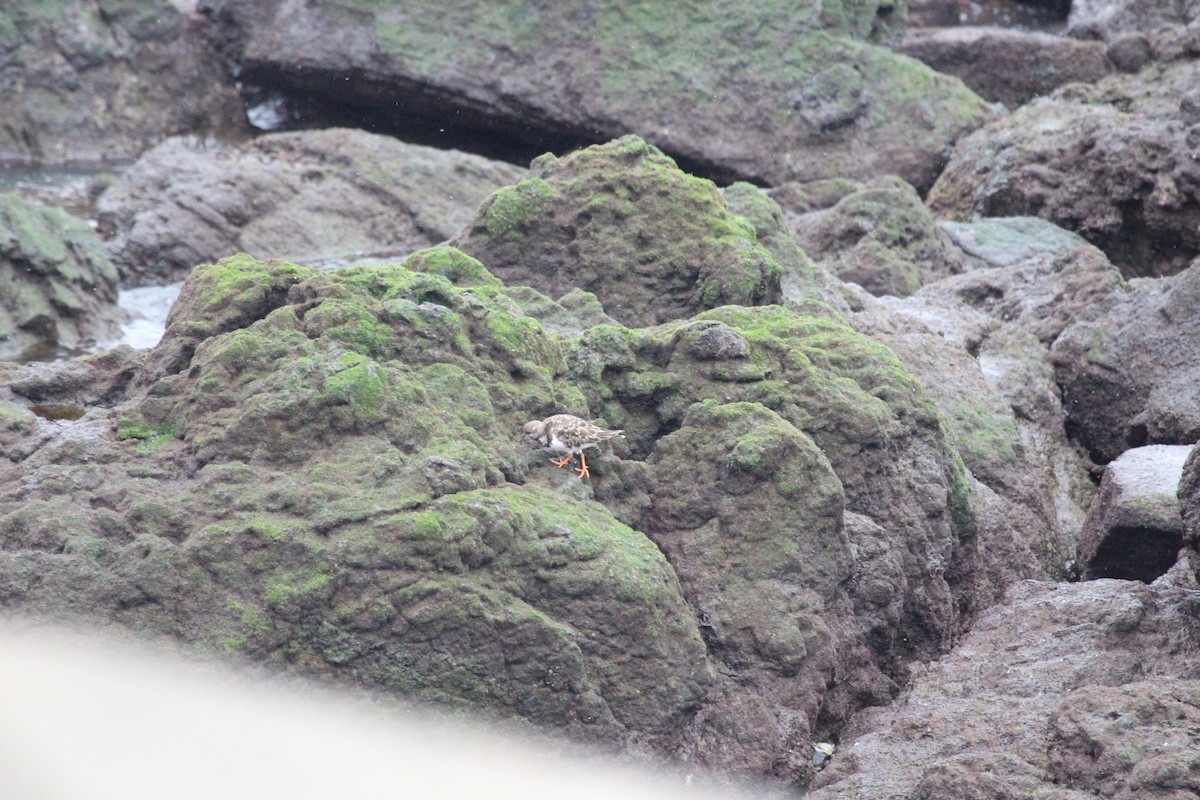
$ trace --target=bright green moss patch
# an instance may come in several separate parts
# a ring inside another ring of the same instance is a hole
[[[548,183],[541,179],[527,179],[512,186],[499,189],[481,206],[479,213],[482,223],[490,235],[511,238],[521,238],[526,234],[531,225],[544,211],[546,204],[552,201],[553,191]]]
[[[139,444],[136,449],[140,452],[145,452],[155,449],[179,436],[181,427],[178,423],[168,423],[158,426],[151,426],[123,416],[118,423],[117,438],[124,440],[138,440]]]
[[[357,301],[328,300],[309,313],[312,318],[306,318],[306,324],[312,329],[319,327],[325,336],[344,343],[364,355],[383,360],[391,357],[395,350],[394,343],[395,334],[391,327],[380,321],[370,307]]]
[[[265,598],[269,607],[278,608],[301,602],[308,604],[327,600],[331,593],[333,577],[328,573],[315,571],[303,572],[294,572],[288,571],[275,576],[266,589]]]
[[[310,274],[310,269],[287,262],[276,260],[264,262],[242,252],[213,264],[197,266],[193,271],[192,280],[202,286],[201,293],[209,306],[218,306],[229,303],[244,304],[267,300],[270,295],[286,290],[287,287]]]
[[[413,271],[429,273],[443,276],[456,286],[463,288],[501,287],[503,284],[476,259],[455,248],[442,246],[421,250],[411,255],[402,262],[404,267]]]
[[[344,355],[341,360],[341,370],[328,376],[326,383],[326,389],[332,402],[350,405],[356,422],[365,425],[382,422],[387,415],[384,403],[388,390],[387,373],[376,363],[357,353]]]

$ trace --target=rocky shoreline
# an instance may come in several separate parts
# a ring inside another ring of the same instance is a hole
[[[981,21],[955,0],[723,8],[708,4],[415,4],[202,0],[183,12],[169,3],[106,3],[104,9],[0,11],[0,53],[14,122],[0,132],[0,165],[30,169],[110,162],[114,171],[60,192],[25,187],[0,195],[0,556],[0,610],[93,620],[178,641],[191,651],[502,719],[711,779],[763,781],[810,798],[1179,798],[1200,791],[1200,456],[1200,281],[1195,117],[1200,29],[1187,12],[1140,0],[991,4]],[[556,468],[521,432],[523,423],[565,411],[626,433],[588,453],[589,479]],[[184,281],[157,345],[103,347],[119,333],[118,291]],[[283,130],[252,131],[245,109],[266,102]],[[91,347],[77,358],[38,361],[37,352]],[[813,745],[835,743],[834,757],[814,770]],[[959,25],[1014,17],[1039,28]]]

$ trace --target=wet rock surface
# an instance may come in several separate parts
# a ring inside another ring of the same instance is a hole
[[[773,184],[789,180],[896,173],[923,190],[933,181],[948,145],[996,113],[960,83],[868,42],[888,41],[902,30],[903,18],[893,3],[873,2],[834,8],[810,1],[786,9],[730,8],[716,14],[705,2],[690,2],[662,8],[653,3],[597,8],[579,2],[534,8],[522,3],[459,5],[451,15],[437,4],[295,3],[206,0],[198,8],[246,82],[372,115],[394,105],[405,112],[398,121],[385,114],[373,121],[394,130],[407,119],[425,119],[424,136],[443,136],[427,122],[494,148],[499,142],[528,155],[607,140],[634,130],[693,169],[727,182],[738,178]],[[313,37],[321,30],[339,30],[338,37]]]
[[[70,349],[114,338],[117,331],[117,273],[94,232],[84,223],[58,209],[38,206],[11,194],[0,194],[0,360],[26,357],[39,351],[53,353],[58,347]]]
[[[1200,684],[1200,656],[1196,648],[1198,598],[1194,590],[1099,579],[1078,585],[1024,582],[1014,585],[1010,599],[984,615],[951,655],[930,664],[895,705],[859,716],[829,768],[817,777],[809,798],[1018,798],[1031,792],[1065,800],[1082,800],[1086,797],[1171,797],[1197,788],[1194,730]]]
[[[119,105],[137,95],[146,105],[126,172],[12,199],[1,282],[25,288],[32,274],[57,342],[100,337],[117,272],[105,260],[88,222],[29,205],[32,196],[89,219],[100,196],[99,227],[126,286],[185,278],[157,346],[118,348],[50,363],[0,361],[0,606],[167,636],[191,650],[462,711],[517,720],[556,735],[720,780],[770,781],[774,791],[825,798],[1179,797],[1196,791],[1199,438],[1193,356],[1196,266],[1192,74],[1197,47],[1187,8],[1158,9],[1137,2],[450,8],[378,3],[197,3],[194,16],[102,3],[105,50],[125,65],[153,50],[162,78],[140,77],[98,115],[73,127],[100,143],[136,115]],[[0,13],[0,70],[42,87],[44,66],[28,66],[28,42],[57,39],[86,91],[110,61],[83,59],[67,44],[92,41],[80,10],[59,28],[4,22],[42,11]],[[588,451],[589,479],[551,463],[519,430],[529,420],[568,412],[626,432]],[[175,67],[225,73],[202,97],[227,99],[230,75],[260,125],[314,125],[245,142],[209,138],[224,117],[178,86]],[[944,18],[926,57],[1011,106],[990,105],[954,79],[884,48],[901,48],[906,20]],[[464,155],[450,146],[521,161],[520,167]],[[1007,66],[1053,52],[1043,71]],[[17,336],[50,332],[49,323],[16,324]]]
[[[170,139],[148,152],[99,197],[97,211],[106,246],[126,285],[179,280],[196,264],[214,261],[232,252],[246,251],[262,258],[284,258],[316,266],[368,259],[401,258],[413,251],[447,240],[469,221],[479,203],[493,190],[519,179],[523,170],[467,154],[416,146],[355,130],[334,129],[265,135],[240,146],[223,146],[191,138]]]
[[[186,16],[167,0],[138,2],[6,4],[0,15],[0,105],[6,109],[5,125],[0,126],[0,165],[129,161],[155,142],[178,133],[238,135],[245,131],[241,107],[231,79],[202,44],[202,38]]]
[[[1151,445],[1125,451],[1120,457],[1108,465],[1100,488],[1099,500],[1083,531],[1081,553],[1085,578],[1117,578],[1150,582],[1164,574],[1174,565],[1183,542],[1183,523],[1177,493],[1184,465],[1193,448],[1189,446]]]

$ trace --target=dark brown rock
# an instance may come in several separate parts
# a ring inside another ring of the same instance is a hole
[[[1200,403],[1194,390],[1197,378],[1195,350],[1200,339],[1200,326],[1193,311],[1200,300],[1200,264],[1168,278],[1135,280],[1087,308],[1059,337],[1052,348],[1057,379],[1062,388],[1069,432],[1089,450],[1098,463],[1107,463],[1129,448],[1149,444],[1193,444],[1200,435]]]
[[[1152,60],[1153,56],[1150,41],[1144,36],[1140,34],[1128,34],[1120,37],[1109,43],[1107,51],[1108,57],[1115,67],[1124,72],[1134,73],[1142,69]]]
[[[986,27],[964,27],[910,30],[897,49],[940,72],[956,76],[983,98],[1014,109],[1067,83],[1074,82],[1096,82],[1112,69],[1106,58],[1106,47],[1102,43],[1072,39],[1045,33]]]
[[[1185,462],[1193,448],[1179,445],[1151,445],[1128,450],[1106,467],[1101,484],[1099,499],[1085,526],[1080,547],[1080,558],[1084,578],[1115,578],[1150,582],[1165,574],[1175,563],[1183,541],[1183,522],[1177,493]]]
[[[930,664],[895,706],[862,713],[844,734],[831,765],[815,779],[811,800],[894,797],[920,799],[1049,797],[1058,800],[1084,800],[1091,797],[1174,798],[1200,787],[1194,767],[1200,664],[1194,648],[1185,644],[1199,634],[1200,595],[1190,589],[1099,579],[1082,584],[1050,584],[1028,581],[1014,585],[1009,600],[986,613],[952,654]]]
[[[1196,766],[1196,732],[1200,725],[1200,681],[1157,677],[1149,680],[1118,686],[1094,686],[1072,692],[1050,716],[1049,737],[1049,779],[1056,785],[1078,787],[1097,796],[1119,800],[1174,800],[1200,791],[1200,780]]]
[[[1191,128],[1196,122],[1185,99],[1194,88],[1195,65],[1190,59],[1154,65],[1135,75],[1114,74],[1091,86],[1073,85],[1023,107],[961,141],[928,197],[930,208],[939,215],[965,221],[978,217],[1038,216],[1079,234],[1103,250],[1127,277],[1170,274],[1183,269],[1200,250],[1200,168],[1196,163]]]

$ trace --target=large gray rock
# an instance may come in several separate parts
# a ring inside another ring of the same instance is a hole
[[[1134,75],[1114,74],[1093,85],[1074,84],[1020,108],[1011,115],[991,123],[960,142],[927,199],[935,214],[966,222],[977,217],[1038,216],[1077,233],[1103,250],[1127,277],[1171,274],[1185,267],[1200,251],[1200,167],[1194,157],[1195,141],[1191,129],[1200,119],[1200,101],[1195,84],[1196,64],[1193,56],[1156,64]]]
[[[36,3],[5,3],[0,14],[0,107],[5,109],[5,123],[0,128],[0,163],[29,164],[128,160],[167,136],[189,133],[201,135],[238,135],[245,127],[244,114],[230,77],[223,74],[212,51],[207,48],[188,17],[167,0],[108,0],[100,4],[54,0]]]
[[[1074,37],[1111,40],[1124,35],[1140,32],[1148,32],[1165,25],[1189,25],[1200,18],[1200,4],[1193,0],[1182,0],[1166,3],[1155,0],[1072,0],[1068,22],[1068,33]]]
[[[1150,582],[1164,574],[1174,565],[1183,542],[1183,522],[1177,493],[1185,463],[1193,448],[1181,445],[1151,445],[1128,450],[1107,466],[1101,484],[1099,500],[1088,519],[1080,547],[1080,557],[1084,578],[1116,578]]]
[[[874,295],[908,296],[923,285],[946,275],[963,271],[966,267],[961,251],[952,244],[911,186],[894,177],[885,177],[871,182],[847,194],[829,208],[794,216],[790,223],[798,242],[808,255],[842,280],[858,284]]]
[[[1200,397],[1195,390],[1200,380],[1200,320],[1194,312],[1200,302],[1200,262],[1179,274],[1161,279],[1138,279],[1092,304],[1058,337],[1052,349],[1058,383],[1062,386],[1068,431],[1089,450],[1098,463],[1110,462],[1127,449],[1147,444],[1192,444],[1200,437]]]
[[[953,242],[963,250],[976,268],[944,279],[926,293],[930,297],[953,297],[956,301],[1034,336],[1045,346],[1052,345],[1064,329],[1088,308],[1124,287],[1121,275],[1101,251],[1078,236],[1038,218],[983,218],[972,222],[944,222],[940,225]]]
[[[1177,798],[1200,790],[1195,764],[1195,727],[1200,719],[1200,660],[1193,648],[1177,646],[1200,635],[1200,596],[1193,590],[1112,580],[1100,580],[1077,584],[1021,583],[1013,587],[1009,601],[988,611],[950,655],[934,662],[916,678],[900,703],[860,714],[843,736],[831,766],[818,776],[809,800],[850,800],[854,798],[904,798],[908,800],[1013,800],[1033,796],[1064,800],[1094,798]]]
[[[1072,82],[1095,82],[1112,70],[1103,43],[1071,39],[1046,33],[987,27],[961,27],[915,29],[908,32],[898,51],[917,59],[940,72],[956,76],[982,97],[1014,109],[1065,84]]]
[[[171,316],[171,334],[148,356],[55,364],[0,370],[0,431],[17,445],[0,460],[0,604],[33,612],[84,614],[173,637],[210,652],[233,654],[449,705],[493,710],[593,741],[664,754],[673,752],[714,677],[695,619],[671,567],[648,538],[622,524],[599,504],[523,483],[537,457],[516,442],[520,424],[553,388],[563,358],[555,340],[520,312],[476,261],[442,249],[411,260],[429,273],[398,266],[347,268],[331,275],[285,262],[260,262],[244,256],[194,269]],[[29,418],[34,402],[77,402],[80,414],[54,423]]]
[[[526,172],[514,166],[451,150],[436,150],[357,130],[332,129],[265,135],[241,146],[222,146],[189,138],[170,139],[144,155],[100,197],[97,208],[109,251],[125,282],[137,284],[178,280],[195,265],[246,251],[262,258],[283,258],[314,265],[386,257],[398,258],[447,239],[470,221],[475,209],[495,188],[519,180]]]
[[[450,13],[443,3],[294,2],[249,0],[203,0],[198,9],[212,21],[213,36],[226,45],[242,81],[303,99],[371,115],[380,125],[424,129],[424,136],[471,137],[482,146],[504,139],[523,152],[561,151],[635,132],[692,168],[721,180],[744,179],[771,185],[797,178],[898,174],[923,192],[932,183],[954,141],[997,113],[956,79],[933,72],[920,63],[865,42],[891,40],[903,26],[903,8],[882,0],[837,5],[810,0],[770,10],[693,0],[683,3],[594,4],[580,1],[533,6],[517,1],[457,3]]]
[[[72,349],[114,338],[118,334],[117,274],[95,233],[87,224],[59,210],[32,205],[14,194],[0,194],[0,360],[17,358],[37,351],[53,354],[56,348]]]

